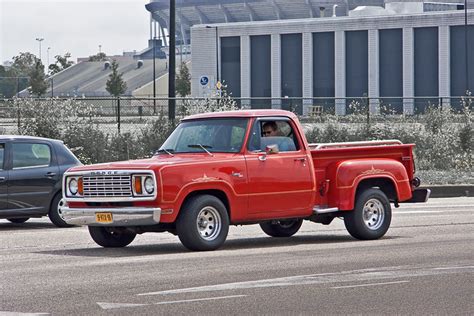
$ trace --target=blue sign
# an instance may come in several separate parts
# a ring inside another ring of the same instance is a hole
[[[206,76],[201,76],[200,79],[200,83],[202,86],[206,86],[209,82],[209,78]]]

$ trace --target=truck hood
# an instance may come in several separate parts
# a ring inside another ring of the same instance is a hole
[[[195,153],[191,154],[177,154],[173,156],[165,154],[156,155],[151,158],[145,159],[124,161],[105,163],[88,165],[78,166],[72,168],[67,171],[72,172],[89,171],[102,170],[157,170],[166,165],[176,165],[194,163],[199,164],[200,162],[219,161],[223,159],[227,159],[240,155],[232,153],[215,153],[212,157],[206,153]]]

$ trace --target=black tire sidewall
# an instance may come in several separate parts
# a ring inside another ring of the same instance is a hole
[[[62,197],[62,196],[61,192],[60,192],[56,194],[51,203],[50,209],[48,215],[50,219],[50,220],[55,226],[63,228],[66,227],[71,227],[74,225],[71,225],[64,221],[61,217],[59,213],[59,202],[61,201]]]
[[[129,233],[125,233],[114,235],[107,231],[107,227],[95,226],[88,226],[89,233],[93,240],[99,245],[103,247],[109,248],[110,247],[114,248],[119,247],[124,247],[131,243],[135,238],[137,234]]]
[[[218,249],[226,240],[229,228],[229,216],[226,208],[222,201],[216,197],[211,195],[200,195],[191,198],[184,204],[180,211],[180,214],[176,226],[178,236],[183,245],[190,250],[199,251],[206,251]],[[219,234],[214,240],[207,240],[203,239],[198,230],[196,224],[197,217],[200,211],[207,206],[211,206],[217,210],[221,218],[221,229]]]
[[[289,227],[285,227],[280,224],[281,223],[273,224],[270,222],[261,223],[260,226],[263,231],[268,235],[272,237],[290,237],[298,232],[302,224],[303,220],[299,219],[300,220],[294,220],[294,223]]]
[[[391,208],[389,200],[383,192],[379,189],[373,188],[369,188],[359,193],[357,197],[354,210],[352,211],[344,217],[344,221],[346,228],[353,237],[363,240],[372,240],[380,238],[388,231],[391,221]],[[371,199],[376,199],[380,201],[384,207],[384,219],[382,224],[378,229],[374,230],[369,229],[364,222],[363,217],[363,209],[366,202]]]

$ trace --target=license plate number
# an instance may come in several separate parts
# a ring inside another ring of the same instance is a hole
[[[101,223],[112,223],[113,221],[112,213],[100,212],[102,213],[96,213],[96,222]]]

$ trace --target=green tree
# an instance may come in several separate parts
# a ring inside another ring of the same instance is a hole
[[[106,59],[106,54],[101,52],[102,53],[97,53],[99,54],[89,56],[89,60],[87,60],[91,62],[96,61],[105,61]]]
[[[56,60],[55,64],[50,64],[48,67],[51,72],[51,76],[73,65],[75,63],[72,61],[68,60],[71,56],[72,55],[68,52],[69,53],[64,54],[64,56],[58,55],[55,56]]]
[[[0,65],[0,98],[10,98],[15,94],[16,90],[16,78],[12,77],[10,74],[10,72]]]
[[[48,83],[45,79],[44,66],[39,59],[38,61],[37,59],[35,67],[33,68],[29,74],[30,80],[30,87],[28,88],[31,94],[32,94],[39,97],[45,94],[46,91],[48,87]]]
[[[116,60],[113,60],[111,67],[112,71],[106,83],[106,91],[110,93],[112,95],[116,97],[117,97],[125,92],[127,88],[127,84],[126,83],[122,78],[123,73],[118,74],[118,69],[119,65]]]
[[[20,54],[14,57],[13,58],[13,63],[10,69],[11,74],[13,74],[16,76],[28,76],[28,75],[36,66],[36,62],[40,60],[33,54],[28,52],[23,53],[22,51]]]
[[[191,78],[188,67],[187,67],[185,63],[181,63],[179,73],[176,77],[176,92],[180,97],[184,97],[188,96],[191,92]]]

